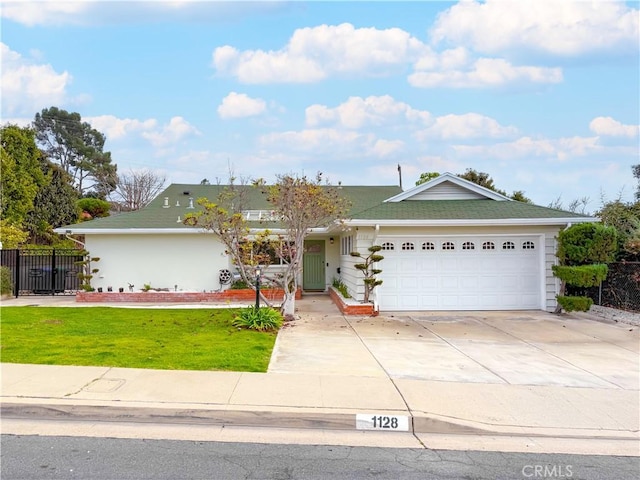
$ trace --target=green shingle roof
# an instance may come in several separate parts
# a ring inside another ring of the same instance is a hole
[[[197,199],[204,197],[210,200],[215,200],[224,187],[219,185],[172,184],[155,198],[149,205],[142,210],[105,217],[74,225],[75,228],[102,230],[121,229],[142,229],[175,228],[191,229],[178,221],[178,216],[182,221],[186,214],[195,212],[198,208]],[[356,216],[359,211],[366,210],[403,191],[397,186],[347,186],[339,187],[342,195],[351,201],[351,216]],[[250,210],[271,210],[271,206],[259,189],[246,186],[246,208]],[[255,222],[251,222],[252,226],[278,228],[276,223],[262,224]],[[188,209],[190,199],[192,197],[195,209]],[[168,208],[164,207],[165,198],[168,198]]]
[[[389,202],[380,204],[358,213],[357,218],[367,220],[444,220],[451,219],[455,220],[524,219],[584,218],[584,215],[553,209],[515,201],[499,201],[487,199],[480,199],[476,200],[406,200],[399,202]]]
[[[384,201],[403,192],[398,186],[340,186],[341,194],[351,201],[350,219],[354,220],[367,221],[408,221],[474,220],[539,219],[587,219],[584,215],[513,201],[505,201],[486,199],[458,200],[405,200],[397,202]],[[204,185],[172,184],[142,210],[97,219],[69,227],[85,230],[177,229],[191,229],[182,223],[185,215],[198,209],[197,199],[203,197],[214,200],[224,187],[219,185]],[[246,209],[269,211],[271,206],[259,189],[246,186]],[[251,226],[258,228],[277,228],[281,226],[274,222],[263,223],[250,222]],[[194,209],[187,208],[193,198]],[[168,208],[164,203],[168,197]]]

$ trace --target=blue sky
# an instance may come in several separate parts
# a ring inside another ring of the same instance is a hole
[[[226,181],[230,165],[236,175],[274,179],[277,174],[322,172],[333,184],[374,185],[398,184],[397,164],[402,166],[404,188],[413,186],[422,171],[463,173],[468,167],[491,174],[497,187],[508,191],[521,190],[536,203],[544,206],[560,198],[566,207],[573,199],[589,197],[588,211],[598,210],[602,198],[632,200],[636,185],[630,166],[639,163],[639,79],[639,2],[593,1],[487,1],[451,2],[118,2],[2,2],[2,121],[26,124],[43,108],[54,106],[77,112],[108,137],[106,145],[120,172],[148,168],[166,175],[167,183],[198,183],[203,179]]]

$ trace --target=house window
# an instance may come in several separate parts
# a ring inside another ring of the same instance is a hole
[[[381,246],[383,251],[384,250],[388,250],[386,251],[392,250],[396,249],[395,248],[394,244],[391,242],[384,242]]]
[[[415,247],[413,243],[411,242],[406,242],[402,244],[402,250],[405,251],[411,251],[415,250]]]
[[[462,246],[462,249],[465,250],[471,250],[475,249],[475,246],[473,242],[464,242]]]
[[[504,250],[513,250],[515,249],[515,245],[513,242],[509,241],[503,243],[502,248]]]
[[[455,246],[453,242],[444,242],[442,245],[442,250],[455,250]]]
[[[482,247],[484,251],[485,250],[493,250],[495,249],[495,245],[494,243],[489,241],[490,242],[484,242]]]
[[[522,244],[522,248],[526,250],[533,249],[535,249],[535,245],[534,242],[530,241],[526,241]]]
[[[350,255],[350,254],[353,250],[353,235],[349,235],[351,236],[345,236],[341,238],[341,255]]]
[[[434,243],[430,242],[426,242],[422,244],[422,250],[435,250],[435,246]]]

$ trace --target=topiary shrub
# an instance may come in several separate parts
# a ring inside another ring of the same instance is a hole
[[[576,311],[580,311],[585,312],[589,310],[593,303],[592,299],[588,297],[574,296],[557,296],[556,298],[559,305],[567,312]]]
[[[589,287],[596,286],[606,279],[608,272],[608,266],[604,264],[594,264],[592,265],[571,266],[559,265],[554,265],[552,268],[554,275],[564,281],[568,284],[579,287]]]
[[[614,260],[617,247],[617,231],[612,227],[607,227],[597,223],[585,223],[574,225],[560,232],[558,239],[558,250],[556,254],[559,260],[560,265],[552,267],[554,275],[561,280],[560,291],[557,297],[558,303],[555,313],[560,313],[563,308],[567,311],[579,310],[584,311],[588,310],[593,302],[585,296],[580,302],[574,297],[565,297],[566,286],[571,285],[579,287],[593,287],[601,283],[606,277],[608,270],[606,263]],[[565,308],[565,304],[572,309]]]
[[[283,316],[277,311],[268,307],[256,308],[255,305],[244,309],[235,317],[232,323],[234,327],[250,329],[261,331],[270,331],[279,329],[283,322]]]
[[[382,270],[374,267],[375,264],[383,260],[383,256],[377,253],[383,248],[379,245],[373,245],[368,248],[369,253],[368,257],[364,257],[364,263],[354,264],[354,267],[362,272],[364,276],[363,280],[365,289],[364,292],[364,303],[368,303],[370,295],[376,287],[382,284],[382,280],[377,279],[376,275],[382,272]],[[363,258],[362,253],[355,251],[349,254],[354,257]]]
[[[12,274],[11,270],[7,267],[3,266],[4,267],[0,267],[0,295],[9,295],[13,293],[14,286],[12,280]]]

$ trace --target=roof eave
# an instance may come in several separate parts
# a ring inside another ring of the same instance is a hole
[[[524,218],[520,219],[516,218],[504,219],[425,219],[417,220],[413,219],[409,220],[381,220],[355,219],[344,223],[348,226],[399,226],[403,227],[416,226],[559,226],[570,225],[576,223],[599,222],[599,219],[590,217],[571,217],[567,218]]]

